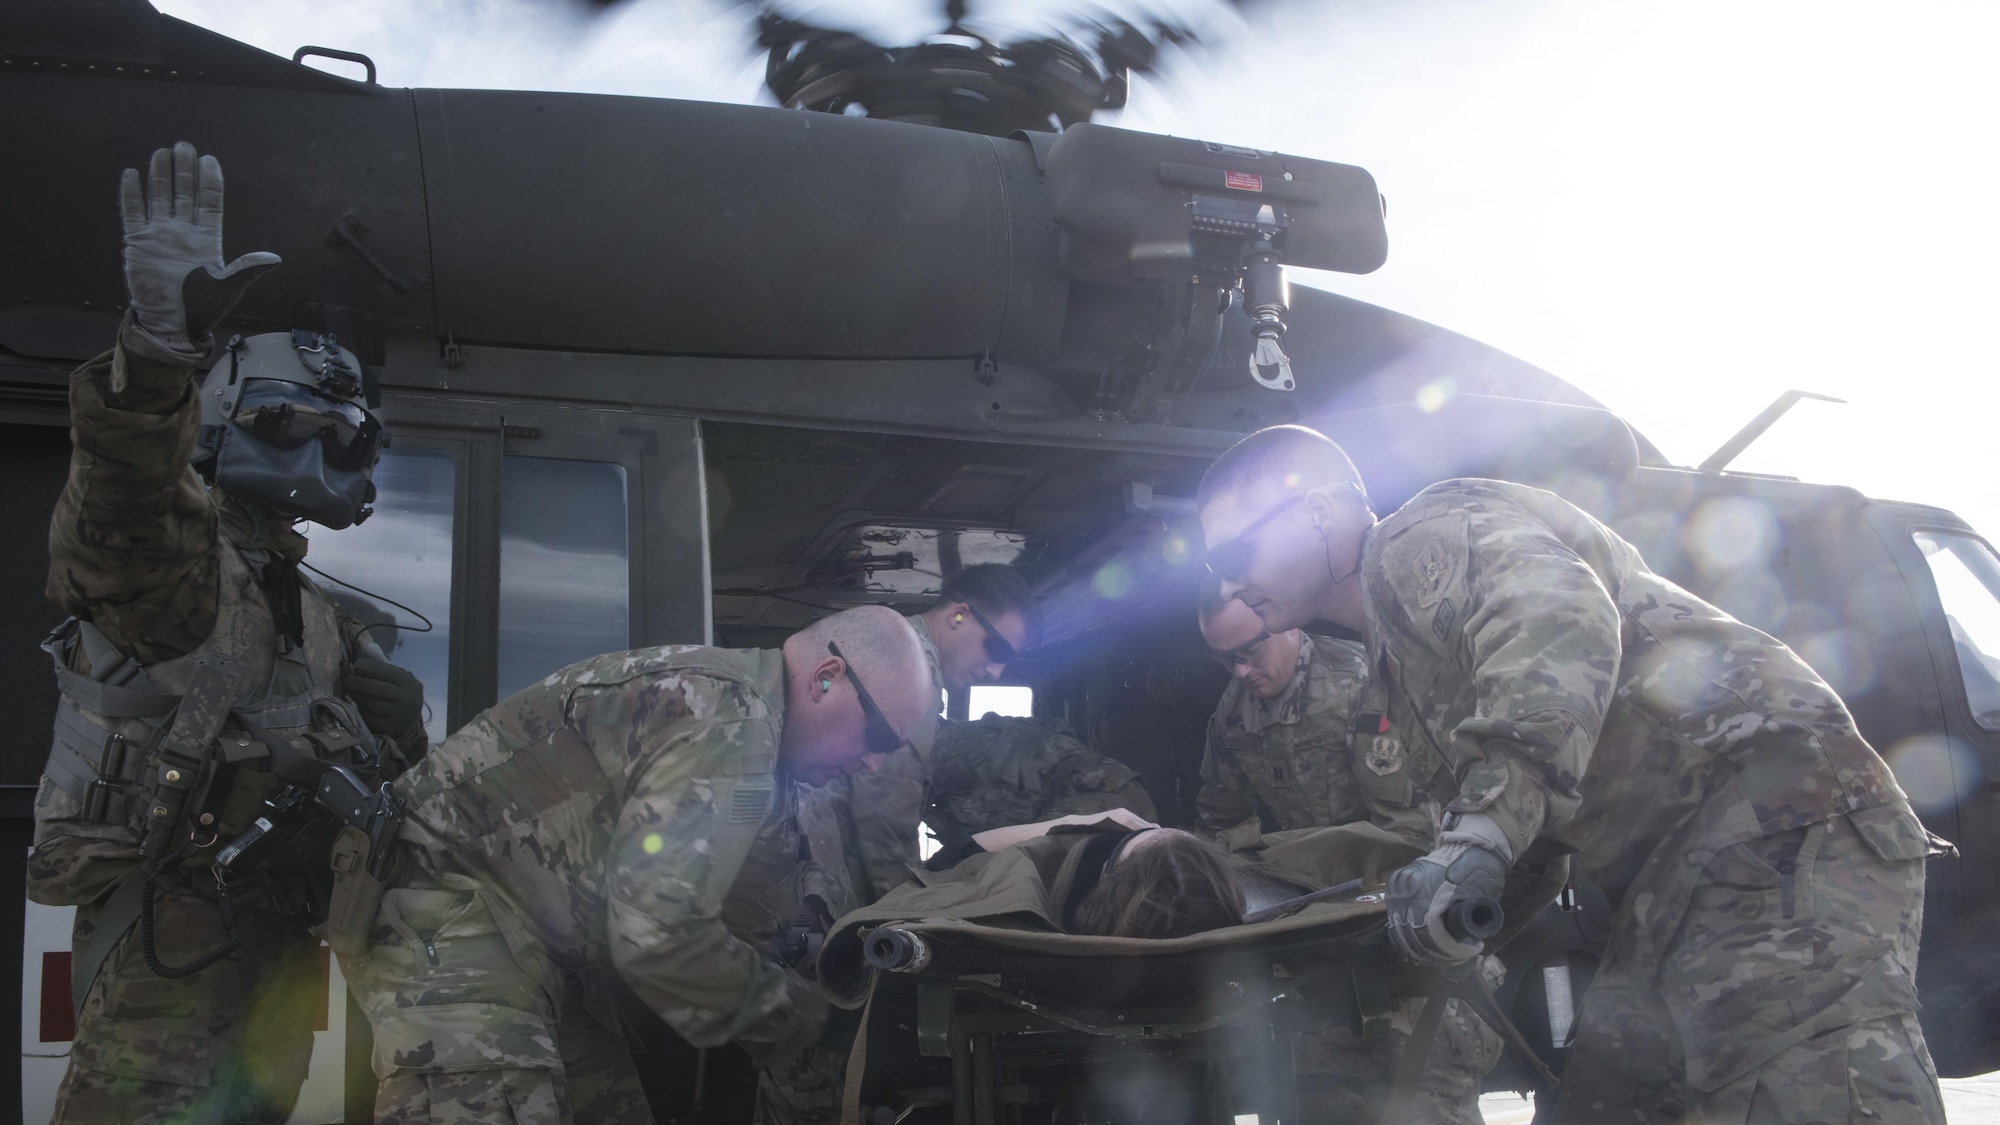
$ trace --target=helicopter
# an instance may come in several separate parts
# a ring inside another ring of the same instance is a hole
[[[1368,273],[1390,252],[1382,189],[1364,168],[1226,143],[1157,136],[1097,124],[1180,29],[1108,24],[1084,35],[994,42],[971,32],[953,4],[945,36],[901,49],[769,11],[757,23],[776,108],[549,92],[385,88],[365,55],[314,45],[284,59],[157,12],[143,0],[19,0],[0,15],[0,80],[13,136],[41,173],[0,186],[0,201],[48,220],[13,232],[0,276],[0,390],[10,527],[45,527],[67,469],[66,374],[113,339],[124,295],[108,185],[158,144],[187,138],[230,169],[230,246],[274,250],[286,261],[217,332],[332,331],[379,375],[394,433],[369,524],[314,540],[313,564],[427,616],[429,631],[399,622],[394,655],[424,678],[437,736],[554,668],[599,651],[670,642],[762,646],[829,611],[863,603],[918,607],[956,567],[997,560],[1020,567],[1047,607],[1048,643],[1010,667],[1009,682],[1142,775],[1168,823],[1191,819],[1205,721],[1222,684],[1192,625],[1200,555],[1191,498],[1205,464],[1246,431],[1293,420],[1320,428],[1350,450],[1384,511],[1441,478],[1484,475],[1550,488],[1612,524],[1663,574],[1796,647],[1842,693],[1868,739],[1891,759],[1927,825],[1960,849],[1930,865],[1921,984],[1925,1030],[1942,1074],[2000,1069],[2000,819],[2000,645],[1979,630],[2000,603],[2000,557],[1966,522],[1941,509],[1728,468],[1797,398],[1780,401],[1697,466],[1673,465],[1636,427],[1555,375],[1464,336],[1367,303],[1283,282],[1286,267]],[[57,690],[34,645],[59,616],[41,597],[45,554],[10,552],[4,647],[12,731],[0,757],[0,830],[24,849]],[[1503,1001],[1546,1063],[1561,1069],[1569,1010],[1602,946],[1603,897],[1579,885],[1510,948]],[[61,1072],[65,924],[29,908],[27,930],[0,929],[41,960],[41,991],[23,994],[22,1090]],[[330,1001],[326,1067],[316,1063],[306,1103],[362,1120],[371,1101],[364,1022]],[[721,1059],[701,1060],[707,1103],[672,1106],[677,1120],[729,1119]],[[697,1063],[659,1025],[647,1040],[676,1065]],[[1497,1089],[1535,1084],[1518,1058],[1488,1080]],[[362,67],[358,80],[305,66],[314,55]],[[1697,550],[1688,528],[1712,528],[1730,551]],[[19,870],[0,875],[0,898],[25,899]]]

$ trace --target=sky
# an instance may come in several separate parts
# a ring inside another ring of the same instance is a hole
[[[1561,376],[1617,411],[1679,464],[1699,462],[1786,388],[1845,398],[1846,405],[1804,402],[1731,467],[1854,486],[1873,496],[1948,506],[1989,534],[2000,534],[1988,443],[2000,402],[1993,324],[2000,299],[2000,66],[2000,2],[1740,0],[1645,4],[1608,0],[1269,0],[1238,12],[1208,0],[1104,1],[1118,13],[1165,12],[1208,29],[1208,44],[1171,57],[1160,75],[1135,82],[1130,106],[1108,123],[1360,164],[1374,173],[1389,202],[1390,260],[1375,275],[1297,274],[1294,279],[1389,307],[1485,341]],[[375,59],[384,85],[572,90],[769,104],[749,42],[752,10],[720,0],[631,0],[592,20],[562,0],[154,0],[161,10],[286,56],[304,42],[361,51]],[[791,9],[903,42],[938,28],[941,4],[846,0]],[[973,11],[1033,26],[1062,6],[1047,0],[973,3]]]

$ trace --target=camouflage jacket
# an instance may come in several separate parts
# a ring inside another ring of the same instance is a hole
[[[148,666],[187,654],[208,638],[216,619],[220,522],[227,518],[236,545],[297,561],[306,555],[306,539],[292,528],[209,490],[189,464],[201,418],[191,369],[165,366],[127,353],[122,345],[78,368],[71,376],[72,461],[69,477],[50,525],[48,597],[64,610],[91,623],[120,650]]]
[[[1367,820],[1416,843],[1427,844],[1434,836],[1435,806],[1422,797],[1405,765],[1404,746],[1381,722],[1385,709],[1365,674],[1366,658],[1361,646],[1350,642],[1304,635],[1294,678],[1281,695],[1266,702],[1247,690],[1240,680],[1231,679],[1209,723],[1197,804],[1199,823],[1237,851],[1256,846],[1263,812],[1270,814],[1273,832],[1328,827]],[[1373,729],[1356,731],[1358,715],[1377,716]]]
[[[1461,479],[1433,486],[1381,522],[1366,542],[1362,569],[1372,664],[1382,674],[1396,727],[1412,732],[1416,776],[1455,798],[1448,809],[1491,814],[1520,855],[1537,836],[1576,850],[1575,869],[1618,899],[1659,846],[1718,848],[1862,810],[1880,809],[1880,816],[1853,818],[1862,833],[1918,834],[1890,770],[1861,737],[1840,698],[1789,648],[1652,573],[1634,548],[1596,520],[1550,493],[1510,483]]]
[[[736,1042],[756,1057],[781,1056],[816,1038],[825,1009],[814,988],[760,952],[777,923],[778,881],[795,868],[799,844],[788,780],[777,767],[785,691],[782,653],[679,646],[610,654],[572,664],[470,721],[395,784],[409,818],[402,832],[418,863],[434,875],[461,874],[483,880],[516,906],[559,970],[586,976],[613,967],[685,1039],[701,1047]]]
[[[970,722],[953,724],[938,733],[933,747],[925,822],[935,831],[947,855],[974,833],[1001,826],[1031,823],[1064,815],[1096,812],[1122,807],[1153,820],[1158,814],[1138,775],[1123,764],[1090,751],[1059,720],[990,716]]]
[[[258,558],[302,559],[307,541],[286,523],[207,488],[189,463],[200,417],[191,368],[162,365],[127,353],[122,344],[75,369],[70,378],[71,468],[50,524],[47,596],[76,618],[90,623],[116,650],[137,660],[168,694],[179,694],[197,652],[215,649],[244,661],[252,687],[232,704],[340,693],[340,674],[355,655],[382,656],[371,639],[301,574],[305,646],[282,654],[268,604],[250,569]],[[36,849],[30,863],[30,888],[38,901],[67,905],[94,900],[137,864],[141,825],[121,817],[94,820],[64,784],[45,773],[36,801]],[[214,847],[251,822],[282,783],[266,763],[238,755],[226,772],[217,760],[204,770],[184,814],[192,818],[206,806],[219,827],[207,835]],[[71,643],[58,652],[72,672],[92,671],[85,646]],[[421,731],[396,747],[405,760],[420,756],[426,741]],[[358,736],[366,727],[345,701],[336,705]],[[206,872],[200,855],[181,870]],[[225,775],[229,788],[210,790]],[[232,724],[229,737],[248,737]],[[224,574],[235,576],[225,595]]]

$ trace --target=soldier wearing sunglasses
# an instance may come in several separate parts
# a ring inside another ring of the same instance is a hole
[[[1242,602],[1212,593],[1200,606],[1199,625],[1212,657],[1233,676],[1209,724],[1197,805],[1199,824],[1233,850],[1256,848],[1263,832],[1328,827],[1366,819],[1417,844],[1430,845],[1435,812],[1403,769],[1402,746],[1381,721],[1382,708],[1367,696],[1364,651],[1354,642],[1307,635],[1295,628],[1272,634]]]
[[[945,581],[935,603],[909,619],[930,660],[938,711],[943,709],[942,693],[998,681],[1018,653],[1039,639],[1042,621],[1032,593],[1020,573],[1003,564],[983,564],[964,568]],[[919,825],[930,783],[929,749],[934,728],[924,728],[913,738],[910,747],[890,756],[874,775],[835,785],[814,802],[829,806],[830,831],[844,836],[850,874],[859,907],[907,879],[910,865],[917,863]]]
[[[1209,724],[1197,800],[1198,824],[1232,852],[1258,853],[1266,833],[1323,828],[1367,821],[1426,851],[1434,845],[1436,808],[1417,788],[1405,767],[1403,742],[1390,730],[1365,673],[1365,655],[1361,645],[1287,629],[1272,633],[1246,605],[1211,588],[1197,615],[1210,655],[1233,676]],[[1300,1108],[1305,1120],[1370,1120],[1379,1110],[1414,1020],[1397,1021],[1404,1030],[1379,1040],[1362,1040],[1344,1022],[1300,1029],[1295,1063],[1301,1077]],[[1477,1122],[1480,1085],[1501,1054],[1502,1041],[1458,1001],[1450,1002],[1408,1119],[1411,1125],[1450,1125]],[[1489,978],[1501,970],[1495,958]]]
[[[1894,778],[1834,691],[1787,646],[1653,573],[1635,548],[1593,517],[1551,493],[1498,480],[1445,480],[1377,522],[1347,454],[1315,430],[1281,425],[1247,436],[1207,470],[1196,500],[1221,593],[1241,598],[1272,631],[1324,618],[1360,633],[1413,773],[1446,804],[1437,848],[1388,879],[1388,934],[1405,959],[1432,966],[1464,962],[1482,951],[1444,921],[1450,908],[1480,894],[1498,897],[1523,869],[1572,853],[1574,872],[1614,903],[1609,950],[1583,999],[1553,1121],[1944,1121],[1936,1079],[1916,1014],[1915,964],[1929,839]]]
[[[739,1044],[761,1065],[788,1071],[803,1057],[842,1059],[847,1023],[828,1027],[828,1008],[816,987],[779,958],[772,941],[788,886],[806,878],[810,851],[795,816],[797,788],[872,769],[933,713],[928,661],[908,622],[886,608],[862,607],[824,618],[771,651],[672,646],[609,654],[573,664],[476,717],[445,741],[395,786],[407,817],[401,834],[403,878],[384,895],[367,957],[342,957],[343,970],[376,1035],[377,1120],[490,1120],[499,1106],[507,1120],[525,1123],[645,1119],[645,1097],[609,998],[614,971],[681,1036],[700,1047]]]
[[[834,917],[866,904],[909,879],[912,868],[920,863],[919,834],[932,776],[930,753],[945,690],[964,691],[972,685],[997,682],[1019,652],[1039,640],[1042,619],[1032,593],[1020,573],[1003,564],[979,564],[961,569],[945,580],[933,605],[906,618],[923,647],[931,675],[929,720],[912,732],[907,745],[888,756],[875,771],[838,779],[822,789],[800,793],[799,817],[802,831],[830,884],[823,898]],[[842,1058],[813,1051],[782,1071],[766,1069],[759,1076],[759,1120],[774,1125],[823,1120],[838,1112]]]

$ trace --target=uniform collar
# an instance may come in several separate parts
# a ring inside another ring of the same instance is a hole
[[[223,533],[239,549],[267,551],[296,564],[307,555],[307,538],[296,530],[289,519],[278,515],[261,506],[247,502],[225,491],[217,490],[220,496],[219,515]]]

